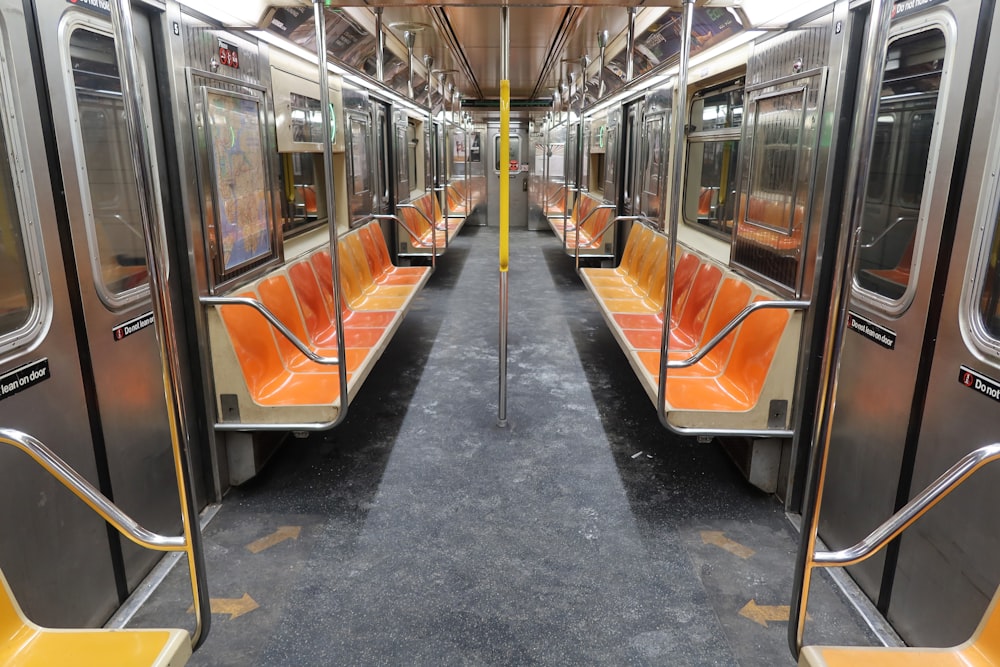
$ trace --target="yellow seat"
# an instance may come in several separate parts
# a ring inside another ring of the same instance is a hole
[[[834,647],[816,646],[804,647],[799,656],[799,667],[863,667],[867,665],[885,667],[983,667],[1000,665],[1000,590],[997,591],[987,609],[981,622],[969,640],[953,648],[887,647]]]
[[[60,665],[72,665],[76,667],[129,667],[143,665],[153,667],[179,667],[187,663],[192,651],[188,633],[184,630],[150,629],[109,630],[101,629],[52,629],[39,627],[26,618],[14,598],[6,580],[0,571],[1,594],[0,599],[0,664],[19,667],[50,667]]]

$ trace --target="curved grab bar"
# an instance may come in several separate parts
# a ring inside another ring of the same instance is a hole
[[[393,214],[378,214],[371,217],[376,220],[392,220],[398,223],[409,234],[414,238],[419,237],[414,230],[405,222],[399,217]],[[436,241],[436,230],[432,237],[432,253],[431,258],[432,272],[436,267],[437,246]],[[411,207],[415,209],[420,213],[419,209],[408,204],[397,204],[397,208],[402,207]]]
[[[613,204],[600,204],[589,212],[584,218],[576,223],[574,231],[575,233],[575,244],[576,254],[579,255],[579,241],[580,229],[589,219],[599,211],[604,210],[617,210],[617,206]],[[565,222],[564,224],[564,239],[565,237]]]
[[[992,462],[1000,459],[1000,443],[994,443],[976,449],[963,457],[913,499],[859,542],[851,547],[835,551],[822,551],[814,553],[812,560],[818,567],[845,567],[864,561],[878,552],[953,491],[958,486],[980,469]]]
[[[432,231],[432,251],[435,256],[437,253],[437,239],[436,232],[440,231],[435,223],[418,207],[408,202],[395,204],[397,209],[403,208],[414,210],[430,227]],[[445,225],[445,249],[448,245],[448,240],[447,225]],[[411,231],[405,224],[404,227],[414,238],[420,238],[415,233]]]
[[[613,226],[620,222],[630,221],[637,222],[648,225],[648,219],[644,216],[624,215],[626,216],[617,216],[612,219],[596,234],[596,237],[603,237],[606,232]],[[578,273],[580,269],[580,250],[577,234],[577,243],[575,249],[575,266]]]
[[[255,299],[247,297],[218,297],[211,296],[199,298],[201,303],[207,305],[237,305],[251,307],[259,313],[284,337],[296,347],[299,351],[313,362],[326,365],[336,365],[340,363],[338,357],[327,357],[316,354],[309,348],[293,333],[265,306]]]
[[[761,310],[783,308],[781,309],[803,310],[810,306],[810,301],[792,300],[770,300],[766,301],[759,301],[749,304],[728,323],[711,339],[691,357],[682,361],[667,361],[666,369],[677,368],[686,368],[694,365],[702,359],[745,320],[753,313]]]
[[[892,230],[901,223],[906,220],[917,222],[916,216],[909,215],[899,216],[899,217],[884,229],[871,241],[865,244],[859,244],[859,248],[864,249],[869,249],[875,246],[885,238],[888,234]],[[858,232],[859,234],[863,231],[859,226]]]
[[[104,495],[85,478],[38,439],[26,433],[11,428],[0,428],[0,443],[12,446],[26,454],[123,535],[138,545],[156,551],[183,552],[188,555],[189,575],[196,620],[196,627],[191,639],[193,647],[197,648],[207,635],[210,616],[210,600],[204,573],[204,559],[200,544],[200,529],[196,523],[190,527],[190,540],[186,535],[166,536],[145,529]],[[186,507],[189,500],[182,494],[181,505]],[[187,458],[177,457],[178,462]]]

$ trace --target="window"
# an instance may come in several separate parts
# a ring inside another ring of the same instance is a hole
[[[905,297],[916,258],[914,253],[931,147],[945,52],[945,40],[942,31],[934,29],[900,38],[890,43],[882,87],[872,158],[872,167],[866,187],[864,213],[862,218],[859,256],[855,269],[856,286],[886,300],[898,302]]]
[[[148,286],[145,247],[129,141],[126,130],[120,81],[112,37],[85,29],[76,29],[70,37],[70,58],[74,79],[79,125],[78,141],[82,142],[87,191],[84,206],[88,221],[88,232],[96,284],[102,300],[110,307],[118,307],[145,296]]]
[[[642,162],[640,166],[642,183],[639,214],[658,222],[661,214],[661,192],[665,161],[663,127],[664,129],[664,115],[658,115],[645,119],[642,141],[643,147]]]
[[[688,145],[685,192],[683,205],[684,217],[687,222],[728,240],[732,231],[736,201],[737,172],[739,160],[740,135],[744,112],[744,96],[741,79],[695,94],[690,113],[692,127],[688,136]]]
[[[6,339],[9,335],[23,330],[30,324],[35,306],[35,298],[32,287],[21,222],[16,200],[16,195],[9,160],[0,161],[0,240],[0,340]],[[5,133],[0,135],[0,153],[8,155]]]
[[[322,190],[325,186],[323,176],[323,158],[322,154],[306,153],[284,153],[281,160],[284,197],[282,231],[286,237],[297,234],[317,226],[326,218],[325,204],[322,200]]]
[[[509,159],[511,163],[517,163],[517,169],[520,169],[520,136],[511,134],[509,138]],[[501,167],[500,160],[500,135],[494,135],[495,151],[494,149],[495,161],[494,168],[498,173]]]
[[[988,265],[979,305],[980,318],[986,333],[994,340],[1000,340],[1000,216],[998,219],[988,259]]]
[[[351,224],[356,224],[370,216],[372,212],[373,195],[372,188],[372,175],[370,167],[370,123],[367,116],[359,116],[349,112],[348,117],[348,165],[350,171],[348,181]]]
[[[407,154],[407,181],[410,187],[405,191],[407,196],[414,189],[418,189],[418,161],[421,157],[417,154],[420,143],[418,137],[418,129],[415,123],[409,122],[407,126],[406,138]]]
[[[755,225],[786,233],[791,233],[796,206],[803,206],[809,185],[800,182],[799,169],[799,155],[801,147],[804,104],[804,89],[795,89],[757,98],[752,105],[754,117],[750,157],[750,176],[746,220]]]

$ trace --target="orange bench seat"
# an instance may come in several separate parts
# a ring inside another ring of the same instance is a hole
[[[785,309],[765,309],[754,313],[692,366],[668,369],[665,403],[669,421],[679,427],[758,430],[777,428],[769,423],[770,400],[790,400],[793,387],[797,330],[790,324],[797,315]],[[667,243],[665,235],[633,225],[620,266],[615,269],[581,269],[581,275],[648,395],[656,403],[661,359],[663,300]],[[737,275],[689,250],[679,249],[672,292],[669,355],[670,361],[685,361],[729,324],[749,303],[775,298]]]
[[[334,304],[332,263],[327,249],[297,259],[240,290],[239,295],[257,300],[316,356],[338,358],[336,308],[341,310],[345,348],[343,358],[337,364],[321,363],[309,358],[253,308],[240,305],[221,305],[209,310],[209,327],[219,414],[231,422],[238,411],[238,422],[253,424],[331,423],[341,409],[340,364],[347,372],[348,401],[352,399],[391,339],[414,298],[429,276],[431,268],[421,267],[399,273],[388,261],[388,253],[377,221],[343,235],[338,241],[339,272],[342,288],[341,303]],[[398,284],[377,283],[377,276],[398,275],[401,279]],[[231,409],[234,396],[239,410]]]
[[[586,194],[580,194],[574,203],[571,214],[568,219],[557,217],[548,217],[548,223],[568,254],[575,255],[578,247],[581,255],[590,256],[608,256],[604,246],[614,241],[614,227],[605,229],[616,213],[613,208],[598,209],[604,202]]]

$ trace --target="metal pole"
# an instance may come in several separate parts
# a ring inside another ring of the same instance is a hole
[[[626,51],[626,83],[631,82],[634,76],[634,62],[635,40],[635,23],[637,7],[630,7],[626,9],[628,16],[627,40]]]
[[[326,56],[326,36],[324,0],[313,0],[316,37],[318,69],[322,115],[324,142],[324,181],[328,220],[334,307],[337,345],[338,371],[340,390],[340,407],[336,419],[331,427],[339,424],[346,418],[349,401],[345,344],[343,328],[342,289],[339,268],[340,264],[335,201],[334,174],[332,160],[333,138],[330,131],[332,117]]]
[[[606,62],[606,49],[608,37],[608,30],[602,30],[597,33],[597,38],[599,49],[599,55],[600,67],[598,73],[599,88],[598,91],[598,99],[602,99],[605,93],[604,73]]]
[[[806,615],[806,609],[814,564],[813,558],[818,534],[818,524],[825,481],[826,466],[832,434],[833,421],[844,335],[847,327],[847,315],[852,283],[852,270],[858,250],[856,238],[864,208],[865,186],[870,172],[870,156],[881,92],[880,82],[886,55],[893,0],[875,0],[870,5],[871,11],[859,69],[857,110],[854,118],[848,166],[848,181],[853,189],[851,205],[841,226],[845,231],[837,250],[830,308],[837,315],[829,320],[824,347],[824,365],[818,394],[820,398],[816,416],[819,423],[804,500],[801,535],[793,588],[788,629],[789,648],[797,660],[802,644]]]
[[[127,132],[133,147],[131,154],[148,266],[155,332],[162,364],[162,382],[167,411],[168,425],[182,515],[182,527],[187,553],[196,623],[191,640],[194,648],[200,646],[209,632],[211,613],[205,570],[200,527],[190,470],[189,429],[182,407],[185,403],[181,381],[182,373],[177,342],[179,338],[168,282],[168,253],[166,239],[166,224],[157,201],[157,187],[151,152],[154,141],[149,127],[144,121],[139,62],[130,0],[115,0],[111,5],[112,25],[117,38],[115,42]]]
[[[508,278],[509,256],[509,172],[510,168],[509,153],[510,96],[509,75],[509,50],[510,44],[509,21],[509,7],[501,7],[501,50],[500,115],[501,119],[500,134],[500,160],[499,197],[500,201],[499,298],[499,375],[498,426],[507,427],[507,373],[509,285]]]
[[[404,39],[407,49],[408,58],[407,62],[408,72],[408,96],[412,101],[414,98],[413,79],[413,55],[415,40],[415,33],[408,31],[404,31]]]
[[[682,207],[681,203],[683,182],[682,162],[684,157],[688,75],[694,0],[684,0],[683,3],[679,70],[675,86],[675,106],[672,113],[673,123],[670,194],[667,200],[672,203],[668,209],[669,215],[669,250],[667,254],[666,277],[663,310],[663,325],[661,343],[661,353],[657,397],[657,411],[661,423],[669,428],[667,420],[665,399],[669,346],[677,230]]]
[[[384,56],[385,40],[383,22],[383,7],[379,6],[374,9],[376,20],[376,47],[377,51],[376,56],[376,78],[379,83],[384,83]]]

